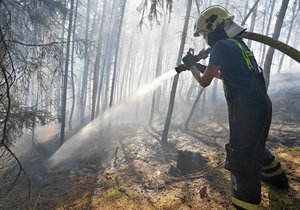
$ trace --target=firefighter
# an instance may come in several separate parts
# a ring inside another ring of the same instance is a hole
[[[229,170],[231,174],[232,192],[232,209],[260,209],[261,195],[261,180],[267,181],[280,188],[288,188],[288,180],[278,160],[265,146],[271,122],[272,106],[270,99],[267,93],[262,71],[258,65],[252,52],[243,41],[242,35],[246,29],[240,26],[233,21],[234,17],[228,13],[226,9],[220,6],[211,6],[204,10],[200,15],[195,24],[194,31],[194,37],[202,36],[212,49],[209,61],[208,66],[201,65],[193,54],[188,52],[183,61],[187,69],[191,70],[194,77],[202,87],[209,86],[214,77],[221,79],[228,108],[230,135],[229,143],[225,145],[226,153],[226,158],[225,169]],[[185,69],[175,69],[179,72]]]

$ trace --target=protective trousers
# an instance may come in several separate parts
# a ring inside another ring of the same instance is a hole
[[[229,118],[230,136],[229,144],[226,145],[227,156],[226,161],[225,168],[231,172],[232,188],[233,193],[232,202],[233,206],[237,209],[259,209],[259,205],[261,200],[261,184],[260,182],[262,170],[264,162],[269,162],[274,156],[269,151],[265,149],[265,144],[267,139],[271,121],[272,111],[272,104],[265,90],[264,82],[262,74],[258,74],[252,73],[250,84],[249,94],[245,98],[227,101]]]

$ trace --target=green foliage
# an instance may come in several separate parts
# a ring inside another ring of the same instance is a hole
[[[45,110],[35,110],[32,108],[20,108],[14,112],[10,114],[11,128],[15,129],[16,130],[31,129],[37,125],[39,125],[43,126],[48,124],[54,120],[54,118],[49,111]]]
[[[11,105],[11,111],[9,114],[9,120],[7,124],[7,129],[9,138],[9,142],[7,142],[7,144],[11,144],[22,135],[25,129],[32,129],[38,125],[43,126],[48,124],[55,120],[55,119],[48,110],[38,110],[37,111],[35,107],[21,107],[19,103],[14,101]]]

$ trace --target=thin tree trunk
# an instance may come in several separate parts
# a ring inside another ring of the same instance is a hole
[[[252,12],[251,22],[249,31],[252,32],[254,31],[255,23],[256,23],[257,11],[258,6],[257,5],[259,1],[260,0],[257,0],[253,8],[251,9],[253,9]],[[248,46],[251,47],[252,41],[250,40],[248,40]]]
[[[229,1],[230,0],[226,0],[225,4],[225,8],[228,9]]]
[[[102,15],[102,17],[98,34],[97,50],[96,55],[94,66],[93,77],[92,99],[92,105],[91,116],[91,120],[93,120],[95,118],[96,106],[97,95],[98,91],[99,77],[100,65],[101,55],[102,49],[101,51],[102,39],[104,35],[103,30],[104,32],[105,13],[107,0],[105,0],[103,4]]]
[[[248,2],[248,0],[247,1],[246,8],[244,14],[244,18],[241,23],[242,26],[245,25],[245,24],[247,20],[251,14],[252,13],[256,12],[257,8],[257,6],[260,0],[257,0],[254,4],[253,6],[248,13],[247,12]],[[256,19],[256,15],[255,13],[255,17]],[[247,15],[245,14],[247,13]]]
[[[85,38],[84,57],[84,70],[82,80],[80,98],[80,121],[81,125],[84,124],[85,114],[86,99],[87,93],[87,87],[89,68],[89,61],[90,63],[89,56],[89,45],[88,41],[89,37],[90,12],[91,4],[91,0],[88,0],[87,5],[86,19]]]
[[[244,25],[249,16],[250,16],[251,12],[249,12],[247,13],[249,5],[249,0],[247,0],[245,6],[244,12],[243,15],[244,19],[241,23],[242,27]]]
[[[298,49],[300,48],[298,47],[300,42],[299,38],[297,37],[299,36],[294,36],[293,43],[292,41],[292,46],[293,46]],[[289,69],[293,68],[295,65],[295,63],[291,57],[290,59],[288,67],[289,65]]]
[[[61,123],[61,103],[63,83],[63,79],[64,61],[64,45],[63,41],[60,45],[61,48],[59,62],[59,75],[60,77],[58,82],[57,80],[58,85],[56,86],[60,87],[56,89],[56,99],[57,101],[56,106],[56,110],[57,114],[58,122]],[[64,39],[66,30],[65,31],[66,17],[67,19],[66,15],[63,15],[62,26],[61,39]],[[66,8],[66,1],[64,1],[64,5]]]
[[[297,3],[296,0],[293,4],[292,15],[293,19],[291,21],[288,34],[287,38],[285,43],[288,44],[290,39],[291,34],[294,24],[294,23],[296,12]],[[277,73],[278,74],[280,73],[282,66],[285,54],[283,53],[282,53],[280,61],[278,66]]]
[[[69,19],[68,34],[67,38],[66,55],[65,67],[63,85],[62,103],[61,108],[61,145],[64,143],[65,139],[65,130],[66,112],[66,107],[67,95],[68,77],[69,58],[70,56],[70,42],[72,31],[72,27],[74,4],[74,0],[71,0],[70,12]]]
[[[124,97],[125,90],[124,85],[125,87],[125,76],[128,75],[130,60],[132,56],[131,57],[132,53],[133,45],[134,35],[132,35],[131,38],[129,46],[129,49],[127,55],[126,61],[124,67],[125,67],[123,72],[122,79],[120,87],[120,94],[119,101],[122,101]]]
[[[264,8],[263,19],[262,21],[261,32],[264,33],[264,29],[266,28],[266,20],[267,18],[266,19],[268,8],[269,8],[268,4],[269,5],[268,3],[272,4],[271,3],[270,1],[265,1]],[[256,59],[259,60],[257,59],[261,60],[263,51],[263,49],[265,46],[265,45],[261,43],[260,45],[259,52],[259,57]]]
[[[195,2],[197,10],[198,16],[199,16],[201,12],[200,13],[200,8],[199,1],[197,0],[195,0]]]
[[[188,125],[190,121],[196,107],[196,104],[197,106],[199,100],[201,96],[204,91],[204,88],[200,88],[200,89],[196,98],[193,104],[192,108],[188,117],[184,125],[184,129],[187,129],[188,127]]]
[[[192,80],[190,87],[188,90],[186,95],[186,99],[184,99],[188,102],[189,102],[194,89],[195,89],[200,85],[194,80]],[[200,13],[199,4],[197,0],[196,0],[196,4],[198,16],[200,15]],[[190,113],[192,115],[194,111],[192,107],[192,109]],[[194,99],[197,100],[197,99],[198,98]],[[205,45],[205,42],[204,43]]]
[[[110,96],[109,107],[110,108],[112,107],[114,95],[115,83],[116,73],[118,65],[117,61],[118,61],[119,50],[120,44],[121,35],[123,22],[125,12],[126,4],[126,0],[125,0],[123,4],[121,18],[118,31],[118,36],[116,52],[114,62],[114,66],[112,80],[111,92]]]
[[[275,26],[274,32],[272,38],[276,40],[278,40],[283,22],[286,12],[288,6],[289,0],[282,0],[282,2],[279,14],[278,14]],[[267,88],[269,86],[270,78],[270,74],[273,57],[275,50],[274,48],[270,47],[269,48],[266,55],[264,66],[263,71],[264,69],[264,74]]]
[[[38,76],[39,67],[35,67],[34,78],[31,84],[32,92],[33,93],[36,91],[36,98],[34,97],[34,93],[32,96],[33,97],[32,101],[32,105],[34,108],[34,113],[35,117],[33,118],[32,133],[31,138],[32,136],[32,146],[35,146],[35,137],[36,119],[36,113],[38,109],[39,91],[39,87],[38,89],[39,83],[38,78],[37,74]],[[34,23],[34,37],[35,43],[38,43],[38,34],[37,34],[39,30],[38,25],[37,23]],[[38,52],[36,51],[39,49],[34,48],[33,51],[33,57],[37,57]],[[37,2],[34,2],[34,6],[36,10],[38,9],[37,4]],[[36,88],[35,85],[35,81],[34,81],[35,79],[37,83]],[[34,100],[35,98],[35,101]]]
[[[273,13],[276,0],[272,0],[271,8],[270,13],[269,20],[267,26],[265,35],[268,36],[269,34],[271,22],[273,17]],[[261,57],[260,66],[262,66],[265,58],[266,47],[264,44],[263,49],[262,55]]]
[[[174,76],[170,98],[168,110],[166,119],[163,132],[161,141],[164,143],[166,143],[168,139],[169,127],[170,127],[171,119],[173,111],[175,98],[176,92],[179,77],[179,73]],[[177,61],[177,65],[180,65],[183,54],[184,47],[187,34],[188,25],[189,21],[192,3],[192,0],[188,0],[188,2],[185,19],[181,41],[180,49],[178,55]]]
[[[74,58],[75,44],[74,40],[75,40],[76,31],[75,33],[77,22],[78,4],[78,2],[80,1],[76,0],[76,4],[74,13],[74,20],[73,33],[72,31],[73,37],[72,47],[71,64],[71,78],[72,96],[72,102],[69,119],[69,130],[72,130],[72,124],[73,116],[75,105],[75,92],[74,75]]]
[[[160,39],[158,54],[156,62],[156,67],[155,78],[159,77],[161,74],[162,68],[163,52],[165,44],[167,28],[166,26],[167,22],[167,16],[165,16],[164,19],[164,23],[162,27],[164,28],[162,28],[161,41]],[[159,94],[160,90],[158,87],[158,89],[153,91],[151,107],[150,116],[148,123],[149,126],[152,126],[153,119],[156,106],[159,101]]]
[[[115,44],[114,46],[115,40],[116,42],[115,36],[111,36],[117,31],[117,20],[116,15],[115,15],[118,10],[117,5],[118,2],[116,1],[112,1],[110,16],[109,20],[110,20],[109,24],[108,25],[110,26],[108,31],[110,35],[109,35],[107,43],[108,43],[108,45],[106,53],[108,57],[107,61],[106,72],[105,71],[106,74],[104,79],[105,83],[104,97],[102,105],[104,111],[106,111],[109,106],[109,97],[110,81],[112,65],[113,64],[112,61],[114,50]]]
[[[105,38],[103,45],[103,49],[105,50],[103,54],[104,55],[101,68],[101,74],[99,79],[100,81],[99,82],[97,98],[96,109],[96,116],[98,116],[100,112],[100,107],[101,107],[103,112],[103,110],[107,108],[106,107],[104,103],[105,99],[105,93],[103,97],[101,94],[106,91],[102,91],[104,84],[105,80],[104,79],[106,73],[108,74],[109,71],[106,72],[106,69],[108,69],[110,65],[109,63],[111,58],[111,37],[109,34],[111,34],[112,29],[111,28],[113,24],[112,25],[112,21],[113,17],[112,12],[108,12],[109,16],[105,19],[110,21],[104,23],[111,27],[106,27],[108,28],[106,32],[108,35]],[[106,4],[106,10],[110,11],[110,9],[112,9],[111,1],[107,1]],[[102,107],[100,106],[100,101],[101,103],[102,101]],[[103,14],[107,14],[106,12]],[[106,28],[105,26],[104,29]]]

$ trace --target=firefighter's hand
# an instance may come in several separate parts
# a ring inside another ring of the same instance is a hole
[[[175,69],[178,74],[182,72],[183,71],[188,70],[188,69],[185,64],[180,64],[179,66],[175,67]]]
[[[182,60],[188,69],[189,69],[194,65],[197,63],[197,59],[194,55],[189,52],[188,52],[186,56],[184,56]]]

